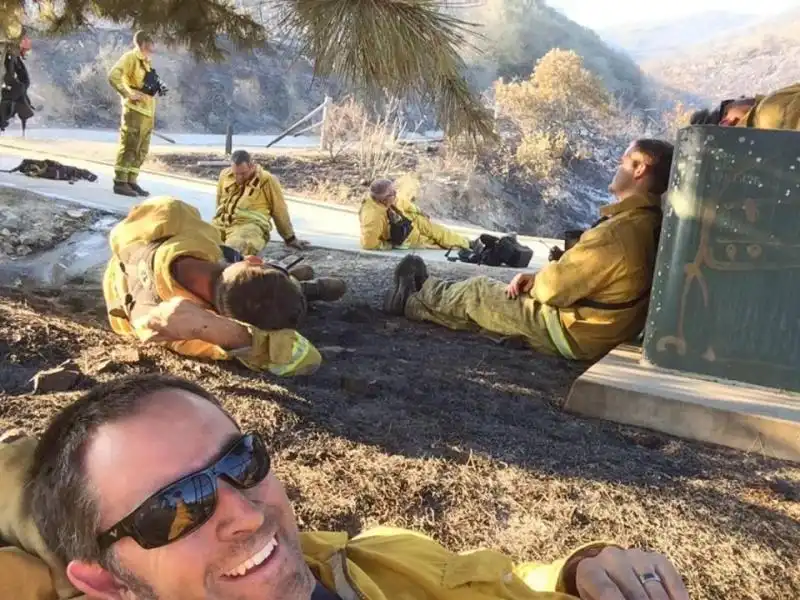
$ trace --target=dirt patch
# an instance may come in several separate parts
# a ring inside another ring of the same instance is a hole
[[[694,600],[788,600],[800,597],[800,504],[793,494],[800,482],[800,469],[788,463],[567,415],[558,408],[583,366],[500,345],[484,337],[387,317],[374,308],[390,280],[393,261],[316,249],[306,256],[320,274],[345,276],[351,289],[340,303],[315,306],[303,331],[325,354],[325,364],[314,377],[286,381],[247,371],[239,366],[186,360],[154,346],[134,349],[106,329],[100,290],[69,285],[46,296],[31,289],[0,290],[0,379],[5,390],[0,403],[0,425],[22,426],[39,433],[49,418],[78,392],[33,395],[28,380],[35,370],[55,367],[70,357],[84,370],[76,390],[127,373],[167,372],[195,380],[218,394],[243,426],[264,432],[275,452],[277,473],[286,483],[303,528],[357,531],[378,523],[420,529],[457,550],[489,545],[524,559],[552,560],[587,540],[606,539],[653,548],[671,555],[685,575]],[[430,265],[434,274],[458,278],[476,273],[469,265]],[[508,280],[509,272],[486,268],[484,272]]]
[[[86,208],[68,201],[57,200],[17,188],[0,187],[0,262],[19,259],[49,249],[66,240],[75,233],[85,231],[108,213]]]

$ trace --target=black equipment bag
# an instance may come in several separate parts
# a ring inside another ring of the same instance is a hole
[[[475,264],[481,264],[491,266],[500,266],[504,265],[515,268],[524,268],[528,266],[533,256],[532,249],[519,243],[515,237],[509,235],[499,238],[489,234],[482,234],[472,243],[470,249],[460,249],[456,258],[450,256],[451,248],[446,255],[449,261],[453,262],[459,261]]]
[[[21,163],[15,168],[5,172],[13,173],[20,172],[30,177],[48,179],[69,181],[71,183],[80,180],[85,180],[91,182],[97,181],[97,176],[90,171],[67,165],[48,159],[39,160],[35,159],[23,159]]]
[[[393,207],[389,207],[387,213],[389,221],[390,239],[393,246],[398,247],[402,246],[412,231],[414,226],[411,220],[406,217],[400,212]]]

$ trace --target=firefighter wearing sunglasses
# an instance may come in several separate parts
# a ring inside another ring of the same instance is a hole
[[[226,252],[216,228],[202,219],[197,209],[175,198],[155,197],[133,207],[125,219],[115,226],[110,235],[112,257],[107,266],[103,283],[104,295],[111,327],[116,333],[143,341],[160,343],[183,355],[214,360],[237,359],[253,370],[270,372],[279,376],[311,374],[321,363],[320,353],[297,330],[305,315],[308,301],[340,299],[346,289],[343,281],[331,278],[313,279],[313,269],[303,266],[288,271],[279,265],[268,264],[258,257],[247,257],[232,264],[225,260]]]
[[[15,546],[0,552],[0,589],[14,590],[14,600],[80,596],[110,600],[297,600],[386,600],[565,600],[571,597],[595,600],[688,600],[688,593],[673,565],[662,555],[601,543],[589,544],[553,564],[516,563],[508,556],[488,550],[456,555],[422,534],[390,528],[373,529],[351,539],[346,533],[300,532],[285,490],[271,469],[266,440],[254,433],[242,432],[213,396],[193,383],[156,375],[116,380],[92,390],[57,415],[38,442],[25,437],[0,445],[0,464],[6,510],[0,513],[0,536]]]

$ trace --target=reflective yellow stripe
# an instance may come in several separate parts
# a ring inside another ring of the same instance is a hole
[[[548,333],[558,352],[564,357],[573,360],[578,360],[573,352],[569,343],[566,333],[563,328],[558,309],[548,305],[543,304],[541,308],[545,321]]]
[[[302,336],[297,335],[293,343],[291,359],[289,363],[283,364],[271,364],[267,369],[273,374],[279,376],[284,376],[295,370],[305,359],[309,354],[311,346],[310,342]]]

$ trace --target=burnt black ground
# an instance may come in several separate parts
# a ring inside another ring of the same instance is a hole
[[[685,441],[650,432],[577,418],[558,410],[572,382],[586,367],[500,344],[482,335],[458,332],[385,316],[376,307],[391,278],[392,260],[315,249],[306,256],[320,274],[345,276],[351,289],[339,303],[315,305],[302,332],[326,355],[323,367],[313,377],[285,380],[250,372],[235,364],[215,364],[185,359],[155,347],[134,348],[107,330],[99,288],[79,282],[54,291],[4,288],[0,292],[0,425],[18,425],[38,433],[55,411],[93,383],[127,373],[166,372],[195,380],[218,394],[244,427],[259,429],[272,441],[278,474],[286,484],[304,528],[359,530],[379,523],[420,529],[458,551],[483,545],[502,549],[522,559],[554,559],[584,541],[605,539],[657,549],[674,557],[697,600],[794,599],[800,597],[800,469],[789,463]],[[85,373],[74,392],[32,395],[28,379],[39,369],[54,367],[72,357]],[[470,265],[430,265],[433,273],[460,279],[476,272]],[[484,272],[508,281],[510,273],[486,268]]]

